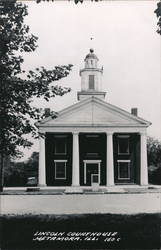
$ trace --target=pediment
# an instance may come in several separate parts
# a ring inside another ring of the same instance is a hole
[[[50,117],[41,121],[38,125],[39,126],[57,126],[62,125],[60,126],[73,125],[84,125],[95,126],[99,125],[110,126],[135,126],[140,125],[148,127],[151,124],[147,121],[146,121],[141,118],[136,117],[125,111],[117,107],[103,101],[95,97],[91,97],[87,99],[79,102],[59,112],[58,118],[54,119]]]

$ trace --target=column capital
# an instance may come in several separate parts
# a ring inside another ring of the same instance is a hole
[[[147,136],[147,133],[145,132],[140,132],[138,133],[142,136]]]
[[[112,131],[106,131],[106,135],[113,135],[115,133]]]
[[[72,134],[74,135],[78,135],[80,133],[77,131],[73,131]]]

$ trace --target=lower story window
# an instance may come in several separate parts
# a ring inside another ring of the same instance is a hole
[[[55,179],[66,179],[66,166],[67,160],[57,160],[53,161],[55,162]]]
[[[117,161],[118,165],[118,179],[121,180],[126,180],[130,179],[130,160],[119,160]]]

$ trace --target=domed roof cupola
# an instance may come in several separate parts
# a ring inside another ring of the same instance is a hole
[[[86,55],[85,61],[86,59],[90,59],[90,58],[98,60],[97,56],[94,54],[94,49],[90,49],[90,53]]]
[[[85,68],[97,68],[97,63],[99,59],[98,58],[94,53],[94,50],[92,49],[90,49],[90,53],[86,55],[84,62],[85,60]]]
[[[81,90],[82,91],[78,92],[78,100],[81,100],[88,97],[95,96],[101,99],[104,99],[106,93],[102,91],[102,80],[103,68],[101,68],[101,69],[97,67],[98,57],[94,54],[94,50],[92,49],[90,49],[90,53],[87,54],[84,60],[85,62],[85,66],[81,71],[80,69],[81,83]]]

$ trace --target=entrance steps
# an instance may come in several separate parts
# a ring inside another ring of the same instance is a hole
[[[129,193],[133,194],[144,193],[161,193],[161,185],[150,185],[146,186],[134,185],[116,185],[112,187],[100,186],[98,188],[94,189],[90,186],[70,187],[72,186],[56,187],[51,186],[41,187],[4,187],[4,191],[0,194],[3,195],[7,194],[14,195],[45,195],[49,194],[53,195],[78,194],[86,195],[91,194],[109,194],[116,193],[114,194],[120,193],[125,194]]]

